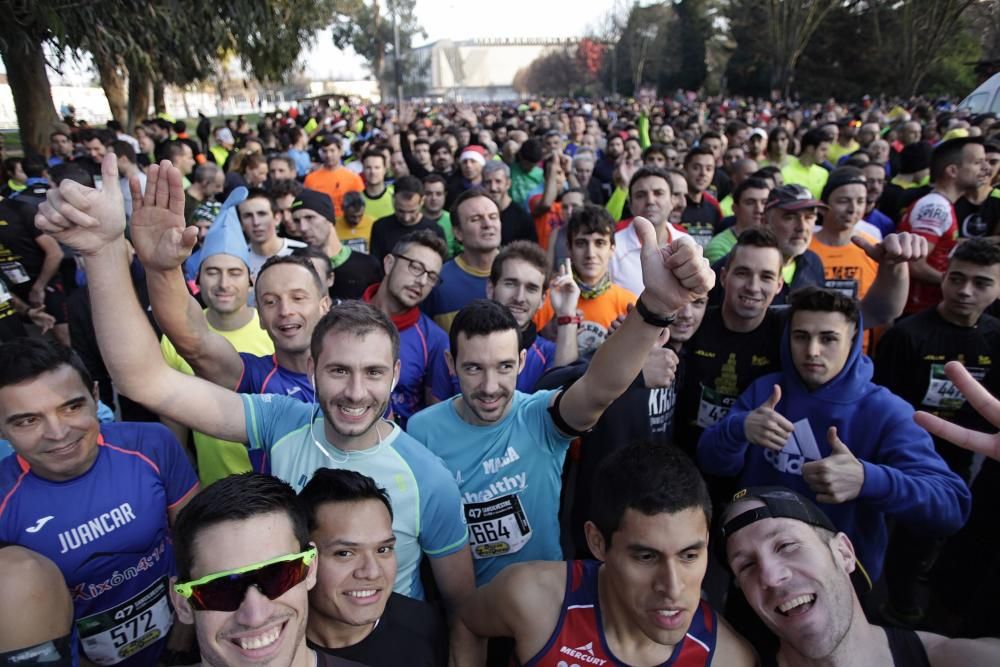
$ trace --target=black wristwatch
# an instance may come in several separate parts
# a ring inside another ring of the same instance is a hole
[[[645,323],[661,328],[665,328],[670,326],[676,319],[676,314],[662,315],[656,314],[649,310],[642,300],[641,296],[636,300],[635,308]]]

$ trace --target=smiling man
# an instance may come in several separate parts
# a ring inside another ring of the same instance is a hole
[[[705,485],[693,463],[676,449],[655,445],[633,445],[611,454],[598,469],[593,490],[594,504],[585,527],[588,544],[598,560],[512,564],[491,583],[477,590],[462,609],[462,620],[476,635],[515,638],[518,662],[526,667],[554,667],[571,663],[601,665],[670,665],[674,667],[739,667],[757,664],[750,648],[699,595],[707,565],[711,505]]]
[[[155,664],[166,648],[174,617],[168,600],[167,579],[175,573],[173,548],[169,533],[178,513],[198,490],[197,478],[181,447],[163,426],[156,424],[122,423],[99,424],[89,373],[73,352],[36,338],[22,338],[0,346],[0,436],[10,442],[16,455],[5,458],[0,466],[0,541],[23,546],[52,560],[61,570],[72,596],[77,635],[86,659],[101,665],[141,666]],[[157,357],[154,338],[149,352]]]
[[[886,517],[905,523],[925,537],[946,537],[963,526],[971,505],[970,491],[934,450],[929,434],[914,424],[912,407],[883,387],[872,383],[872,361],[861,352],[861,319],[857,302],[833,290],[806,288],[791,296],[788,324],[782,342],[783,370],[758,378],[740,397],[725,417],[703,433],[698,445],[698,462],[706,473],[740,478],[740,486],[776,484],[790,488],[824,504],[825,512],[839,529],[847,533],[876,582],[881,575],[888,536]]]
[[[322,653],[358,661],[370,667],[390,667],[399,664],[401,647],[405,647],[406,664],[416,667],[442,667],[448,663],[447,628],[438,610],[429,603],[412,599],[391,591],[397,568],[395,549],[396,539],[392,531],[393,510],[388,494],[370,478],[353,471],[323,468],[317,471],[299,495],[307,515],[310,537],[319,551],[317,584],[310,593],[310,610],[307,638],[310,647]]]
[[[349,667],[358,663],[315,652],[306,646],[305,636],[308,616],[308,591],[317,584],[317,548],[309,540],[305,517],[292,488],[273,477],[250,473],[231,476],[212,485],[198,502],[191,503],[178,519],[174,536],[178,558],[178,574],[172,587],[172,599],[180,620],[195,627],[203,664],[209,667],[241,667],[245,665],[265,665],[276,667]]]
[[[996,639],[949,639],[937,634],[873,625],[866,618],[851,578],[858,579],[863,590],[870,585],[852,541],[814,504],[803,495],[781,487],[754,487],[739,491],[723,515],[722,540],[737,583],[755,613],[781,641],[776,655],[762,655],[764,665],[796,665],[802,667],[888,667],[956,667],[993,664],[1000,662],[1000,642]]]

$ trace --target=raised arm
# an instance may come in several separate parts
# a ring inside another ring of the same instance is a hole
[[[131,238],[139,258],[146,272],[146,279],[152,311],[165,336],[171,341],[180,356],[190,364],[196,375],[228,389],[236,389],[243,372],[243,366],[240,356],[231,343],[219,334],[210,330],[201,307],[195,298],[190,295],[183,274],[183,263],[190,254],[197,237],[186,225],[182,210],[178,215],[166,208],[149,208],[146,215],[134,215],[131,224]],[[133,200],[141,199],[147,195],[133,191]]]
[[[67,180],[47,192],[48,200],[40,205],[35,225],[86,258],[92,312],[98,343],[111,376],[121,392],[155,412],[215,437],[240,442],[247,440],[242,402],[237,394],[198,378],[182,374],[168,367],[162,357],[157,339],[137,299],[130,279],[128,254],[124,237],[125,219],[120,188],[106,188],[100,191]],[[151,166],[145,195],[140,195],[137,179],[131,181],[134,208],[133,221],[160,215],[182,215],[184,199],[180,171],[166,163],[165,167]],[[118,182],[116,155],[108,154],[102,164],[104,182]],[[193,228],[183,233],[197,233]]]
[[[903,232],[888,235],[882,242],[872,245],[860,237],[853,237],[853,242],[864,250],[879,265],[876,278],[861,304],[865,327],[871,327],[889,324],[902,314],[907,299],[910,281],[910,261],[916,264],[926,259],[928,252],[927,240],[919,235]]]
[[[640,304],[627,315],[620,328],[598,348],[584,376],[565,391],[560,407],[561,416],[572,428],[582,431],[592,427],[607,407],[624,392],[640,372],[651,347],[667,341],[660,339],[665,327],[648,324],[640,313],[642,306],[653,315],[663,318],[673,315],[687,303],[707,294],[714,284],[715,275],[700,248],[689,236],[682,237],[663,247],[658,247],[655,230],[648,220],[638,217],[632,223],[642,244],[641,264],[645,288],[639,299]]]

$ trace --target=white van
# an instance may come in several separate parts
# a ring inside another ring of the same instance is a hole
[[[1000,115],[1000,73],[993,75],[993,76],[977,88],[959,104],[959,110],[967,110],[973,114],[992,112]]]

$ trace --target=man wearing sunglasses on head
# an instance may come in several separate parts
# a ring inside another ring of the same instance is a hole
[[[179,578],[172,587],[172,597],[180,621],[195,626],[203,664],[209,667],[234,667],[254,664],[281,667],[349,667],[358,663],[314,652],[306,646],[305,638],[308,610],[308,592],[317,583],[317,549],[309,540],[305,518],[292,487],[276,478],[254,473],[245,473],[224,478],[206,489],[202,496],[197,496],[180,515],[173,530]]]

